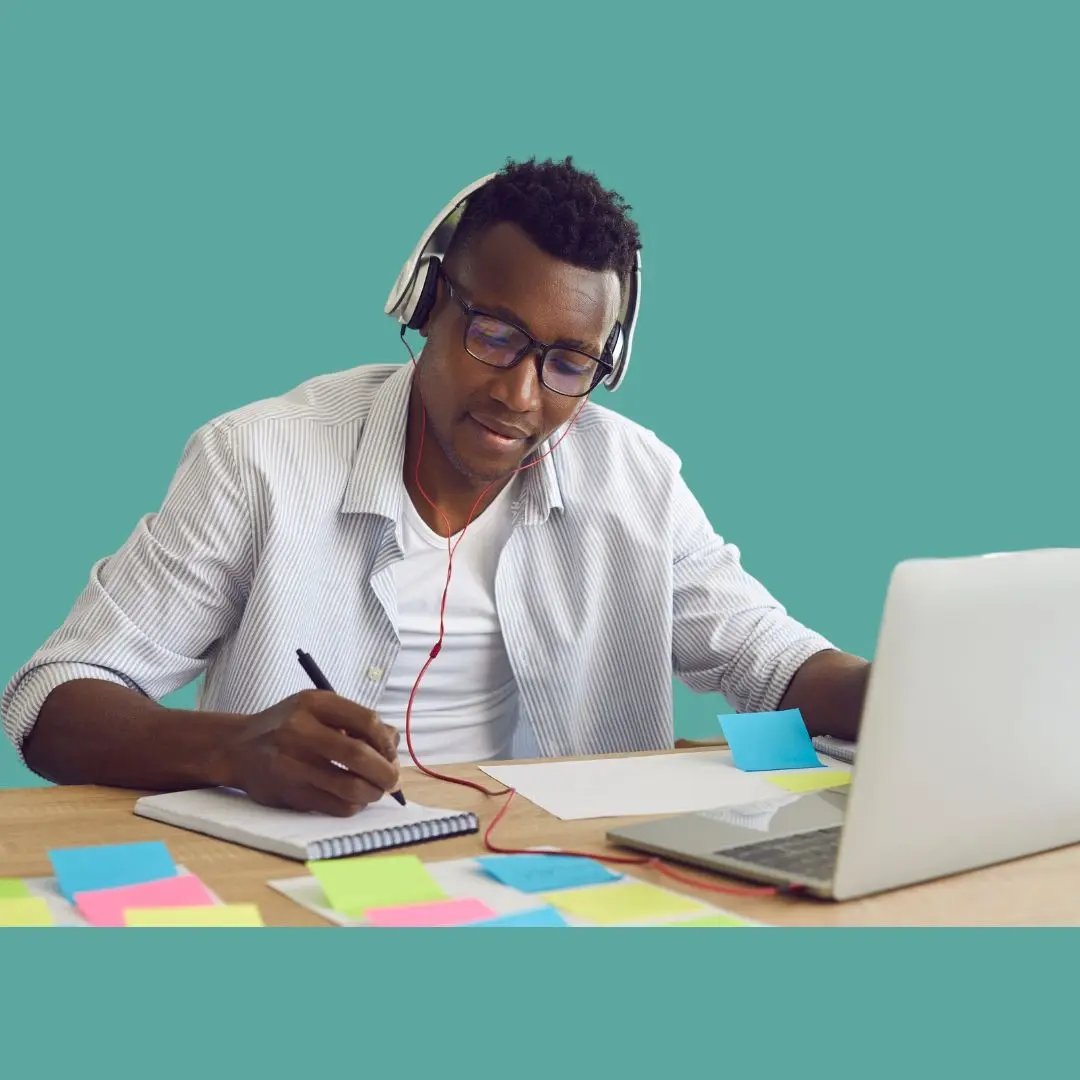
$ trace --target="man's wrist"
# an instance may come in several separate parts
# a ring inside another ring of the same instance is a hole
[[[236,732],[246,719],[242,714],[214,713],[195,711],[190,714],[191,726],[191,740],[188,746],[181,766],[192,787],[219,786],[234,787],[236,776],[231,752]]]

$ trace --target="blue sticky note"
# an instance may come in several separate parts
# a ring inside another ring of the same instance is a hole
[[[718,717],[724,735],[730,747],[735,766],[744,771],[786,770],[806,768],[820,768],[821,764],[814,749],[799,709],[791,709],[778,712],[753,713],[722,715]]]
[[[563,918],[553,907],[542,907],[522,912],[502,916],[497,918],[469,924],[469,927],[564,927],[568,925]]]
[[[561,855],[526,854],[478,858],[477,862],[486,872],[502,883],[526,893],[544,892],[617,880],[620,876],[593,859]]]
[[[138,884],[175,876],[178,871],[164,843],[156,841],[111,845],[102,845],[57,849],[48,852],[61,892],[70,902],[76,892]]]

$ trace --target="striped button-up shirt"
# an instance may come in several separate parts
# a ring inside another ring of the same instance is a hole
[[[142,518],[118,553],[98,561],[67,619],[11,679],[1,701],[6,732],[20,750],[48,693],[66,680],[90,677],[121,683],[157,700],[202,675],[198,707],[237,713],[255,713],[309,685],[294,656],[297,646],[312,652],[342,695],[374,710],[399,648],[393,564],[402,557],[395,534],[402,504],[407,405],[413,372],[409,364],[365,366],[312,379],[285,395],[240,408],[204,425],[190,438],[161,509]],[[698,692],[721,692],[740,712],[774,709],[800,664],[831,644],[799,623],[741,566],[739,550],[718,536],[681,477],[679,458],[651,432],[590,401],[567,438],[536,467],[524,471],[513,509],[514,525],[498,564],[495,594],[498,617],[518,693],[518,742],[543,756],[660,749],[672,744],[672,673]]]

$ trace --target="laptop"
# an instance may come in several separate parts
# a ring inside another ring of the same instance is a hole
[[[861,722],[853,781],[848,788],[666,818],[613,829],[607,835],[614,843],[736,876],[843,901],[1080,842],[1080,549],[1050,549],[972,557],[904,561],[891,574]]]

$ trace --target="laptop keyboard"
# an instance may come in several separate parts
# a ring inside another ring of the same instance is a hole
[[[759,842],[739,847],[723,849],[714,853],[799,877],[828,881],[832,877],[838,851],[841,829],[839,825],[817,830]]]

